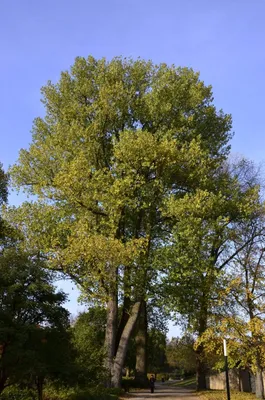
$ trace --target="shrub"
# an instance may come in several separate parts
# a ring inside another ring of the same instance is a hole
[[[44,400],[117,400],[119,395],[122,391],[119,389],[107,389],[103,387],[96,387],[92,388],[82,389],[78,387],[74,388],[66,388],[64,387],[58,388],[50,386],[45,389],[45,393]]]
[[[73,388],[59,387],[48,385],[44,390],[44,394],[43,399],[46,400],[117,400],[121,393],[121,389],[114,388],[110,389],[107,389],[103,387],[97,387],[85,389],[81,389],[77,387]],[[37,391],[32,389],[22,389],[16,386],[11,386],[13,387],[6,388],[0,396],[1,400],[38,400]]]
[[[169,379],[169,374],[167,373],[157,373],[156,376],[156,380],[158,381],[162,381],[162,379],[163,377],[165,381]],[[152,374],[148,374],[149,380],[151,375]]]
[[[148,379],[146,382],[139,381],[133,377],[123,377],[122,380],[122,388],[127,392],[129,392],[130,388],[139,389],[145,388],[149,387]]]
[[[22,389],[16,386],[9,386],[11,387],[7,387],[2,393],[0,397],[1,397],[1,400],[37,400],[37,394],[36,390],[30,389]]]

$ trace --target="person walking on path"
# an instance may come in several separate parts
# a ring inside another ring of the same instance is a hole
[[[155,379],[154,375],[151,375],[150,379],[150,383],[151,393],[154,393],[155,383]]]

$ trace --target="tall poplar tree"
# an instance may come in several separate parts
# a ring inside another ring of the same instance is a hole
[[[206,184],[208,178],[228,154],[231,123],[231,117],[214,108],[211,88],[200,81],[199,74],[188,68],[178,68],[164,64],[155,65],[150,61],[115,58],[109,62],[104,59],[97,60],[91,57],[77,58],[70,70],[62,73],[59,81],[54,84],[50,82],[41,90],[46,111],[45,117],[34,120],[32,142],[28,150],[21,150],[18,162],[12,169],[13,182],[19,187],[23,187],[37,198],[33,202],[24,204],[13,218],[23,229],[27,237],[27,245],[48,258],[52,269],[61,271],[73,279],[81,288],[90,301],[94,299],[107,305],[107,319],[105,345],[105,364],[111,386],[119,386],[129,340],[137,320],[141,308],[148,295],[148,285],[153,276],[153,261],[155,253],[170,237],[170,222],[163,212],[168,197],[182,198],[189,191]],[[124,305],[124,312],[118,322],[118,296]]]

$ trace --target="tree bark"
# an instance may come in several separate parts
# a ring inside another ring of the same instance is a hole
[[[43,377],[37,377],[37,386],[38,396],[38,400],[43,400],[43,385],[44,381]]]
[[[259,350],[257,347],[255,357],[256,357],[256,370],[255,379],[256,397],[260,399],[264,399],[264,390],[263,375]],[[250,321],[253,321],[255,317],[254,311],[255,307],[249,286],[250,286],[248,264],[247,264],[243,267],[245,267],[245,281],[246,287],[245,287],[248,310]],[[255,332],[252,331],[251,334],[255,344],[257,346],[257,344],[260,340],[260,338],[256,336]],[[259,267],[261,258],[260,258],[255,270],[255,274],[257,272]],[[255,286],[254,282],[252,287],[254,292]]]
[[[261,359],[259,351],[261,351],[257,349],[256,354],[256,368],[255,381],[255,385],[256,391],[255,389],[256,394],[256,398],[263,399],[264,399],[264,387],[263,374],[263,370],[261,364]]]
[[[2,393],[6,386],[6,384],[8,377],[7,375],[4,367],[3,366],[0,370],[0,394]],[[0,357],[0,360],[3,356],[3,352],[4,354],[5,348],[6,347],[5,345],[2,353]]]
[[[1,379],[0,380],[0,395],[2,393],[5,388],[5,386],[7,379],[5,378]]]
[[[110,388],[112,378],[111,373],[112,369],[113,361],[115,354],[116,337],[118,308],[117,296],[116,293],[111,295],[107,305],[107,318],[105,338],[105,356],[104,367],[106,371],[106,386]]]
[[[137,301],[133,306],[131,310],[130,316],[124,329],[122,333],[117,352],[114,360],[113,361],[113,365],[111,377],[111,383],[113,387],[121,387],[122,369],[123,369],[127,351],[130,338],[135,327],[140,311],[141,305],[141,301]]]
[[[264,392],[263,377],[262,370],[259,366],[255,375],[255,381],[256,393],[256,397],[260,399],[264,399]]]
[[[206,380],[207,366],[204,359],[204,350],[203,345],[199,345],[196,351],[196,381],[197,389],[198,391],[207,389],[206,388]],[[207,296],[204,292],[201,299],[200,313],[199,318],[199,324],[198,331],[200,337],[203,333],[204,333],[207,328],[207,319],[208,311]]]
[[[144,385],[148,382],[147,375],[147,353],[146,355],[147,347],[147,320],[146,303],[144,300],[142,303],[137,325],[137,331],[135,340],[136,344],[136,356],[135,375],[135,379],[140,383]]]
[[[115,352],[117,352],[122,333],[126,325],[130,315],[129,313],[130,309],[131,303],[130,297],[126,296],[124,298],[123,304],[122,315],[119,324],[116,337],[116,341]]]
[[[206,377],[207,367],[203,359],[203,351],[204,353],[203,346],[201,345],[197,348],[196,353],[196,383],[197,389],[198,391],[207,389],[206,388]]]

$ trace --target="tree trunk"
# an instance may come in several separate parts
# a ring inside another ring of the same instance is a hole
[[[203,345],[199,345],[196,351],[196,379],[197,389],[198,391],[207,389],[206,388],[206,382],[207,364],[205,363],[204,356],[204,349]],[[207,320],[208,310],[207,297],[206,293],[202,294],[201,302],[200,307],[199,325],[198,330],[199,336],[200,336],[204,333],[207,328]]]
[[[255,376],[255,381],[256,393],[256,397],[260,399],[264,399],[264,392],[263,377],[262,370],[263,369],[259,368],[256,373]]]
[[[127,351],[130,338],[135,327],[140,311],[141,305],[141,301],[137,301],[133,306],[131,310],[130,316],[124,329],[122,333],[120,341],[117,352],[115,358],[113,362],[112,374],[112,378],[111,382],[113,387],[121,387],[122,369],[123,369]]]
[[[259,350],[257,350],[256,357],[256,367],[255,382],[256,394],[256,398],[263,399],[264,399],[264,390],[263,373],[261,365],[261,359],[260,355]]]
[[[5,371],[4,369],[0,369],[0,394],[2,393],[5,388],[5,387],[7,380],[7,374],[6,376]]]
[[[117,352],[118,348],[122,333],[125,327],[130,315],[129,313],[130,311],[131,302],[130,297],[126,296],[124,296],[123,306],[121,319],[120,320],[117,332],[116,338],[115,353]]]
[[[258,348],[258,344],[261,340],[261,338],[260,337],[256,335],[255,331],[252,330],[251,335],[252,333],[252,338],[254,342],[254,346],[256,346],[256,362],[255,387],[256,397],[260,399],[264,399],[264,390],[263,375],[262,371],[260,353]],[[255,318],[254,311],[255,307],[251,293],[249,289],[249,277],[248,268],[245,269],[246,289],[246,295],[248,307],[248,310],[250,321],[253,321]]]
[[[196,383],[197,389],[198,391],[207,389],[206,388],[206,375],[207,367],[203,359],[203,346],[200,345],[197,349],[196,352]]]
[[[106,386],[110,388],[112,378],[111,374],[113,361],[115,354],[116,337],[117,321],[118,309],[117,298],[117,294],[112,294],[108,302],[107,307],[107,318],[105,338],[105,356],[104,367],[106,371]]]
[[[148,382],[147,377],[147,353],[146,355],[147,347],[147,321],[146,302],[143,300],[137,325],[137,331],[135,340],[136,344],[136,356],[135,375],[135,379],[142,384],[146,384]]]
[[[43,400],[43,385],[44,381],[43,377],[37,377],[37,386],[38,396],[38,400]]]
[[[5,388],[6,379],[0,379],[0,395],[2,393]]]

